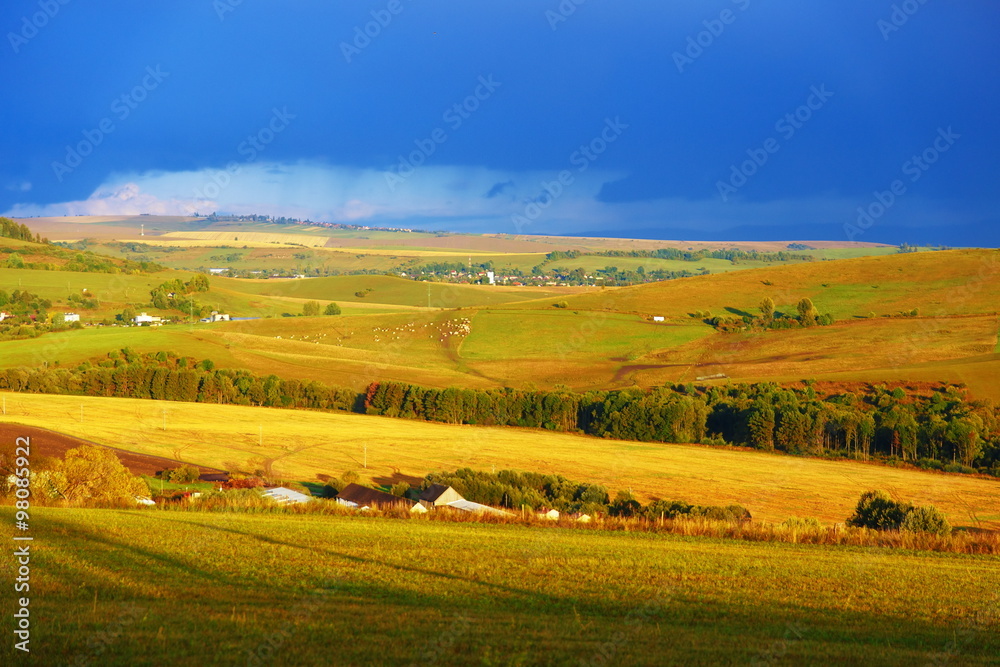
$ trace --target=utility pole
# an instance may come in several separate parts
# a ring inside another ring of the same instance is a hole
[[[4,395],[2,398],[2,409],[3,415],[6,415],[6,398]]]

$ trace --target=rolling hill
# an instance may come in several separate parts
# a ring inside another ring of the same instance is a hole
[[[480,470],[511,469],[560,474],[575,481],[599,483],[613,490],[629,488],[644,501],[659,498],[709,504],[743,504],[757,519],[778,522],[790,517],[814,517],[828,524],[846,520],[862,492],[879,487],[917,504],[933,504],[946,513],[954,525],[1000,530],[1000,497],[997,480],[905,469],[848,461],[832,461],[724,448],[613,440],[527,429],[450,425],[352,414],[130,399],[6,393],[5,423],[39,426],[130,451],[181,460],[231,471],[266,466],[277,476],[305,481],[317,480],[317,475],[339,476],[349,470],[377,483],[416,482],[429,472],[469,467]]]

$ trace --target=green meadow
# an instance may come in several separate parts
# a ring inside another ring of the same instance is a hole
[[[500,665],[713,664],[994,664],[1000,648],[997,630],[1000,575],[996,558],[735,541],[667,535],[352,516],[279,514],[243,515],[172,511],[37,509],[32,518],[30,609],[33,659],[44,664],[153,665],[175,664]],[[3,645],[4,664],[11,664],[12,641]],[[8,571],[14,564],[9,548],[0,559]],[[5,636],[11,637],[12,614],[4,613]],[[0,516],[9,526],[14,512],[3,507]]]

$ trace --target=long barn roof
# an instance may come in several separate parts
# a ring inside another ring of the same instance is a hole
[[[411,508],[415,503],[410,500],[374,489],[351,483],[346,486],[338,495],[337,498],[344,501],[356,503],[359,507],[379,505],[404,505]]]

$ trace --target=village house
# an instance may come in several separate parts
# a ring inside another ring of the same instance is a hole
[[[418,499],[421,505],[428,509],[431,509],[437,506],[446,505],[455,501],[465,499],[455,490],[449,486],[438,484],[433,484],[419,495]]]
[[[418,498],[420,504],[428,510],[433,509],[449,508],[455,510],[468,512],[485,513],[500,515],[512,515],[509,512],[464,499],[453,487],[440,484],[433,484],[423,491]]]
[[[363,510],[374,508],[384,509],[394,507],[402,507],[418,513],[426,512],[426,507],[414,501],[360,485],[352,483],[344,487],[337,495],[336,502],[342,505]]]
[[[63,318],[65,323],[76,322],[80,322],[80,315],[76,313],[63,313]]]

